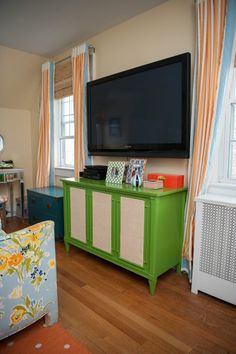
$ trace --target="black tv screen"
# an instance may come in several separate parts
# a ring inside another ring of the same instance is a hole
[[[162,60],[89,82],[87,86],[88,130],[88,150],[91,155],[137,156],[189,158],[190,104],[190,53],[185,53],[180,55]]]

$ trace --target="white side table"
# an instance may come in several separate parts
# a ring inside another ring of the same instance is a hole
[[[21,200],[21,210],[22,218],[24,215],[24,170],[22,169],[17,169],[11,168],[9,169],[0,169],[0,185],[3,184],[7,184],[9,189],[10,203],[10,208],[11,216],[13,216],[13,205],[14,201],[13,184],[16,180],[19,184]]]

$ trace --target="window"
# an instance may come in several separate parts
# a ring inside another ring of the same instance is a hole
[[[222,163],[220,163],[219,168],[219,174],[220,182],[227,183],[232,183],[236,184],[236,66],[233,69],[231,85],[230,86],[228,98],[226,103],[224,129],[224,137],[223,135],[224,142],[222,146],[223,148],[221,151],[222,155],[221,156]]]
[[[57,167],[72,168],[74,167],[74,121],[73,100],[73,96],[69,96],[55,101],[55,127],[57,146],[56,159],[57,163]]]
[[[228,179],[236,182],[236,68],[234,68],[232,84],[230,92],[229,106],[230,124],[229,139],[228,152],[229,150],[228,157],[229,162],[228,165]]]

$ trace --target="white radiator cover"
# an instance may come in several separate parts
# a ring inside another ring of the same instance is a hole
[[[192,288],[192,293],[197,293],[199,290],[236,305],[236,199],[220,195],[207,195],[196,198],[196,223],[194,249]]]

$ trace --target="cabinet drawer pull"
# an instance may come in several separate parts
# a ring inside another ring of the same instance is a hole
[[[53,206],[49,203],[46,204],[48,205],[46,205],[48,209],[49,209]]]

